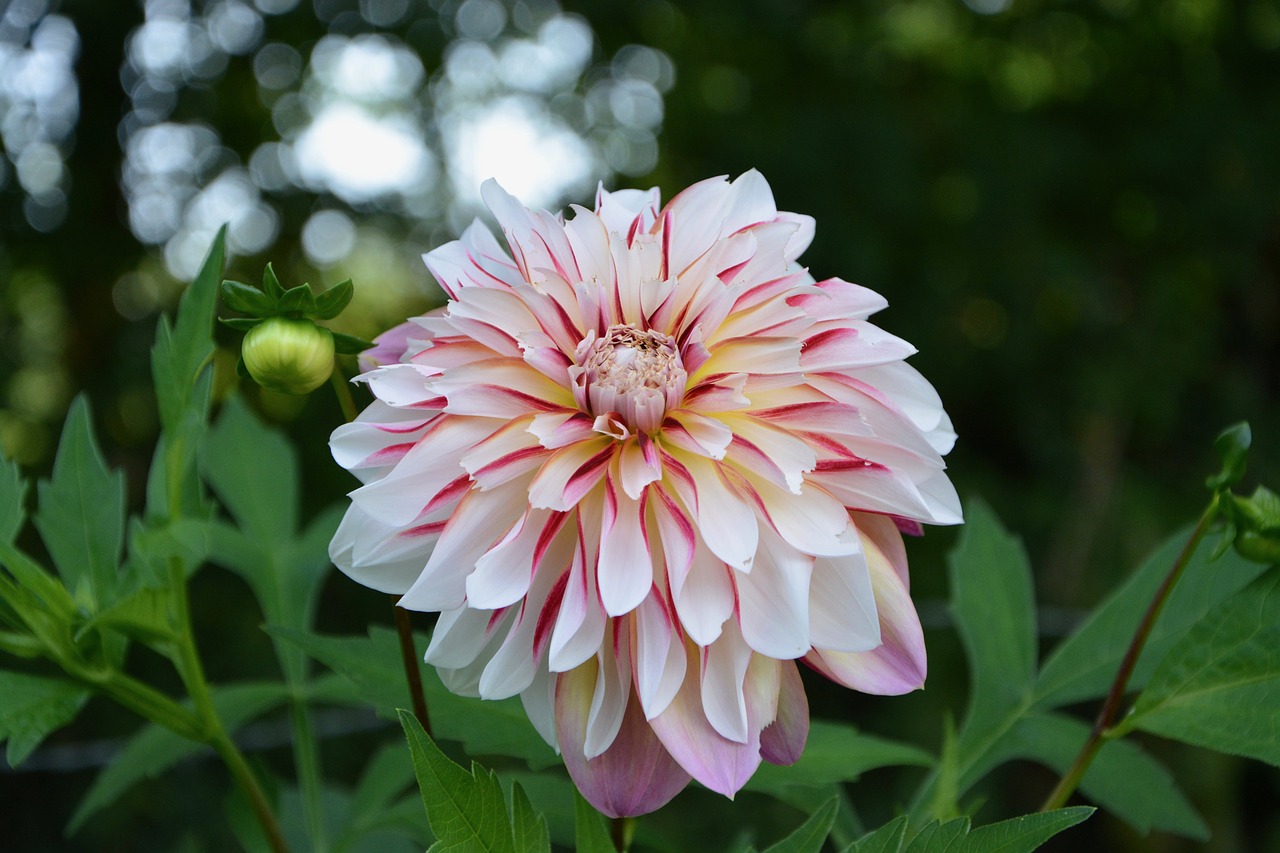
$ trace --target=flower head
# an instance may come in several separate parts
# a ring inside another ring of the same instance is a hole
[[[426,656],[453,691],[492,699],[520,694],[534,726],[560,750],[577,785],[596,807],[611,815],[639,814],[662,806],[692,778],[731,797],[764,759],[785,764],[798,758],[808,732],[808,710],[796,660],[853,689],[889,695],[917,689],[926,677],[923,638],[911,599],[901,529],[960,521],[959,505],[942,463],[955,438],[934,388],[903,361],[915,349],[866,320],[887,303],[868,289],[835,278],[817,282],[795,262],[814,234],[812,218],[778,211],[764,177],[752,170],[731,183],[719,178],[693,185],[660,210],[657,191],[599,192],[594,212],[576,206],[571,219],[526,209],[490,180],[482,194],[505,234],[509,255],[480,223],[424,257],[450,303],[383,335],[361,378],[377,398],[357,421],[334,431],[334,457],[363,481],[330,548],[335,564],[362,584],[401,595],[402,607],[441,613]]]

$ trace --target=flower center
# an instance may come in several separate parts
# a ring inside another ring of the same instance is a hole
[[[571,369],[576,399],[585,411],[598,417],[617,414],[624,428],[633,431],[653,432],[661,426],[666,411],[679,405],[683,396],[687,377],[675,340],[668,335],[654,330],[643,330],[630,325],[612,325],[598,339],[592,332],[580,343],[575,354],[578,366]]]

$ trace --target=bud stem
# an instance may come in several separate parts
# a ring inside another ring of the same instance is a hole
[[[1154,625],[1172,591],[1219,511],[1219,501],[1216,495],[1211,501],[1156,592],[1135,632],[1092,729],[1076,758],[1042,805],[1040,811],[1045,812],[1062,807],[1077,787],[1103,744],[1111,735],[1111,727],[1116,718],[1137,662]]]

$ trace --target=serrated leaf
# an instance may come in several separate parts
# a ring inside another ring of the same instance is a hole
[[[90,692],[80,685],[63,679],[49,678],[0,670],[0,741],[7,741],[6,757],[10,766],[15,767],[21,764],[48,735],[72,721],[90,696]]]
[[[864,772],[887,766],[933,766],[933,756],[917,747],[861,733],[854,726],[815,719],[811,724],[809,736],[804,753],[795,764],[785,767],[764,762],[746,785],[747,790],[776,793],[790,786],[812,787],[829,783],[856,781]]]
[[[763,853],[820,853],[835,821],[838,808],[838,799],[832,798],[822,806],[799,827],[785,838],[766,849]]]
[[[949,562],[953,612],[970,667],[970,698],[961,738],[989,730],[1009,709],[1017,706],[1029,692],[1035,675],[1037,652],[1036,615],[1030,568],[1021,542],[1005,530],[990,509],[977,500],[969,503],[965,528]]]
[[[470,755],[500,755],[521,758],[536,769],[560,764],[554,752],[535,731],[518,699],[484,700],[458,696],[446,689],[432,667],[423,667],[421,672],[434,734],[439,739],[461,742]],[[390,716],[410,702],[400,655],[398,636],[394,630],[378,626],[370,627],[369,636],[332,637],[285,627],[268,625],[267,632],[297,646],[315,659],[358,685],[361,704],[374,706],[380,713]],[[420,654],[427,644],[423,635],[415,635],[415,645]]]
[[[1190,534],[1189,528],[1168,539],[1121,588],[1110,595],[1074,633],[1055,648],[1043,665],[1035,689],[1035,708],[1046,709],[1103,696],[1109,688],[1141,617]],[[1209,558],[1210,547],[1202,543],[1188,564],[1151,631],[1129,685],[1132,690],[1144,686],[1155,667],[1171,648],[1209,609],[1256,578],[1265,569],[1229,552],[1213,563]]]
[[[1095,810],[1089,807],[1072,807],[1022,816],[977,828],[967,835],[958,849],[962,853],[1031,853],[1055,835],[1086,820]]]
[[[25,504],[28,484],[16,463],[6,458],[0,449],[0,540],[8,544],[13,543],[25,520],[26,515]]]
[[[1132,715],[1123,722],[1124,731],[1136,728],[1211,749],[1251,757],[1280,767],[1280,730],[1277,711],[1280,706],[1280,567],[1276,567],[1213,609],[1177,642],[1158,666],[1146,690],[1139,697]]]
[[[205,746],[154,724],[147,724],[131,737],[117,757],[100,772],[78,805],[66,828],[66,835],[74,834],[87,819],[114,802],[137,783],[148,778],[155,778],[182,760],[199,752]],[[254,682],[215,688],[212,692],[213,703],[227,731],[231,733],[245,724],[284,702],[287,698],[283,685],[275,682]]]
[[[548,826],[545,818],[535,812],[526,793],[519,783],[515,781],[512,785],[511,792],[513,836],[516,853],[551,853],[551,849]]]
[[[374,343],[354,336],[336,332],[332,332],[332,336],[334,341],[335,353],[348,355],[357,354],[374,346]]]
[[[902,847],[909,819],[904,815],[898,817],[863,837],[846,849],[842,853],[899,853]]]
[[[273,302],[262,290],[247,284],[236,281],[224,280],[221,286],[221,293],[224,304],[232,310],[258,318],[269,316],[273,311]]]
[[[970,819],[966,816],[948,820],[944,822],[934,821],[925,825],[906,847],[906,853],[951,853],[958,850],[970,828]]]
[[[1209,829],[1195,809],[1178,788],[1169,772],[1135,744],[1125,740],[1113,740],[1104,744],[1078,787],[1084,796],[1144,834],[1153,829],[1175,833],[1201,841],[1209,839]],[[1089,726],[1075,719],[1058,714],[1028,716],[1020,720],[1002,744],[1000,762],[1021,758],[1041,762],[1061,774],[1068,769],[1088,736]]]
[[[438,840],[430,849],[431,853],[462,851],[469,853],[514,853],[512,832],[500,786],[495,775],[473,762],[470,773],[445,756],[428,736],[410,712],[399,710],[399,717],[409,743],[412,760],[431,828]]]
[[[39,506],[34,521],[59,573],[73,596],[92,612],[113,602],[119,586],[119,565],[124,533],[125,506],[124,479],[120,473],[109,471],[94,438],[88,404],[82,396],[74,401],[69,411],[50,480],[39,485]]]
[[[287,541],[298,528],[298,466],[296,453],[291,445],[277,430],[269,428],[251,413],[240,397],[234,396],[227,401],[217,421],[209,431],[200,455],[201,471],[242,530],[254,537],[270,543]]]
[[[337,317],[350,303],[354,294],[354,287],[351,280],[347,279],[326,290],[316,297],[315,317],[318,319],[327,320]]]
[[[610,837],[605,817],[593,808],[580,794],[575,791],[575,848],[578,853],[616,853],[616,849]]]

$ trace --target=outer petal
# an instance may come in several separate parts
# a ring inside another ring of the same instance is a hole
[[[817,649],[805,658],[816,669],[839,683],[862,692],[884,695],[900,695],[922,687],[927,673],[926,655],[922,629],[905,583],[883,552],[868,538],[864,542],[880,626],[882,645],[867,652],[839,652]]]
[[[667,803],[688,784],[690,777],[668,753],[645,719],[638,700],[633,694],[628,698],[616,737],[604,752],[588,759],[584,750],[589,719],[599,671],[598,662],[594,659],[557,677],[555,696],[556,733],[567,768],[576,786],[596,809],[611,817],[634,816],[654,811]]]
[[[654,732],[670,754],[688,773],[708,788],[732,798],[753,774],[761,761],[758,729],[752,736],[749,728],[747,743],[738,743],[723,736],[711,725],[703,708],[700,679],[687,676],[668,708],[650,721]],[[699,672],[701,662],[697,647],[686,643],[689,672]]]
[[[779,661],[780,690],[778,695],[776,719],[761,732],[761,754],[764,759],[774,764],[787,765],[795,763],[803,753],[810,726],[809,709],[807,698],[798,668],[793,661]]]

